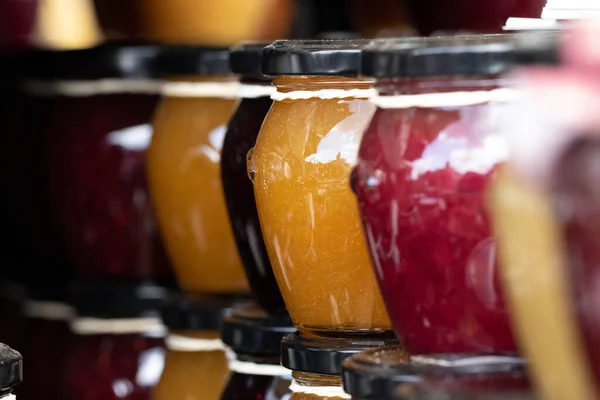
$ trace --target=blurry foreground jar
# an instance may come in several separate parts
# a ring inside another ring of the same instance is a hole
[[[0,343],[0,399],[11,400],[15,400],[16,398],[12,393],[15,387],[22,383],[23,377],[23,363],[21,354],[5,344]]]
[[[150,185],[162,234],[181,289],[186,292],[215,293],[222,294],[247,292],[247,282],[237,249],[228,216],[221,178],[221,152],[229,120],[237,104],[238,86],[237,78],[231,74],[228,48],[195,47],[165,47],[160,60],[160,72],[170,80],[163,87],[163,97],[154,117],[154,133],[148,156]]]
[[[74,286],[74,304],[79,316],[70,323],[73,334],[67,356],[62,399],[69,400],[93,399],[115,400],[119,399],[132,400],[150,400],[153,389],[158,382],[163,369],[165,353],[163,339],[165,330],[158,315],[158,310],[166,296],[166,289],[148,284],[79,283]]]
[[[28,383],[18,388],[20,399],[31,399],[46,398],[50,400],[63,400],[63,382],[66,364],[65,355],[70,347],[73,337],[70,331],[70,322],[75,318],[75,311],[66,301],[66,290],[55,293],[33,293],[32,297],[23,304],[22,312],[26,319],[22,345],[19,349],[27,361],[24,368]]]
[[[158,384],[153,395],[153,400],[185,399],[190,400],[219,400],[229,376],[228,363],[225,346],[220,338],[220,330],[225,316],[229,313],[232,303],[215,299],[177,297],[169,300],[168,304],[162,309],[162,319],[169,331],[165,341],[167,348],[165,367]]]
[[[342,363],[349,357],[360,352],[385,346],[397,346],[398,342],[393,339],[393,335],[388,336],[387,340],[380,336],[371,340],[366,340],[357,335],[355,341],[349,340],[345,341],[343,347],[339,346],[336,341],[332,341],[328,344],[319,338],[311,338],[295,333],[284,338],[282,342],[282,366],[292,370],[293,381],[290,388],[293,393],[291,400],[349,399],[351,398],[342,387]]]
[[[158,97],[158,84],[152,79],[154,72],[153,67],[158,50],[156,46],[133,46],[104,45],[90,49],[56,53],[46,71],[52,81],[31,82],[30,87],[52,97],[42,129],[48,178],[55,213],[78,279],[133,279],[140,278],[169,279],[171,274],[161,242],[147,186],[146,173],[146,151],[152,136],[151,120]]]
[[[281,342],[284,336],[295,331],[289,317],[269,316],[261,309],[255,306],[237,307],[225,321],[222,331],[223,342],[234,352],[229,362],[229,368],[232,374],[220,400],[237,400],[241,399],[254,400],[284,400],[290,397],[291,371],[280,365],[281,355]]]
[[[370,80],[357,78],[361,50],[367,42],[359,40],[325,40],[321,41],[278,41],[264,49],[262,73],[276,77],[274,83],[278,91],[273,95],[274,103],[266,117],[253,150],[248,159],[249,174],[253,180],[261,227],[271,262],[288,311],[296,327],[303,332],[320,332],[342,336],[348,332],[381,333],[391,328],[372,270],[364,237],[361,230],[358,210],[348,183],[351,169],[355,164],[359,142],[376,108],[366,99],[373,94]]]
[[[166,2],[159,0],[138,0],[137,6],[141,17],[144,36],[149,39],[162,43],[230,46],[242,40],[270,40],[288,36],[292,20],[293,6],[292,0],[257,0],[241,2],[237,0],[205,1],[187,0],[173,0]],[[114,3],[121,0],[102,0]]]
[[[363,74],[377,77],[376,88],[380,95],[372,100],[379,107],[363,139],[359,154],[359,162],[352,179],[378,280],[394,329],[411,354],[436,353],[501,353],[516,350],[508,314],[499,285],[496,258],[496,243],[492,234],[485,202],[485,188],[494,177],[497,166],[506,160],[508,152],[501,135],[502,113],[514,92],[508,90],[502,74],[509,69],[511,61],[511,34],[418,40],[396,40],[380,42],[365,52],[363,59]]]
[[[241,101],[229,123],[223,146],[221,162],[221,173],[224,192],[230,219],[238,250],[254,297],[260,306],[271,314],[285,314],[285,307],[271,267],[261,231],[252,182],[248,178],[246,162],[246,155],[254,146],[265,116],[272,105],[271,95],[275,90],[269,78],[264,78],[261,74],[262,51],[266,44],[248,43],[232,47],[230,64],[233,72],[242,76],[242,81],[238,88]]]

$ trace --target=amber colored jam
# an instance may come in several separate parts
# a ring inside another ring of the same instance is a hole
[[[157,383],[163,368],[165,352],[162,339],[142,336],[141,334],[96,334],[92,335],[76,335],[70,342],[70,350],[67,354],[65,376],[62,399],[69,400],[94,399],[115,400],[119,399],[132,400],[149,400],[154,387]]]
[[[146,151],[152,135],[150,121],[157,99],[155,95],[135,94],[109,94],[81,97],[56,97],[44,133],[50,191],[54,201],[54,209],[79,279],[134,278],[167,278],[171,274],[161,242],[146,182]]]
[[[295,381],[294,383],[300,388],[298,391],[294,391],[289,400],[341,400],[347,398],[334,395],[336,392],[343,393],[341,377],[332,375],[326,375],[293,371],[292,375]],[[321,388],[321,390],[312,390],[310,389]],[[303,388],[309,389],[305,392]]]
[[[154,134],[148,155],[149,171],[149,180],[162,235],[181,288],[188,292],[219,293],[238,293],[247,291],[247,282],[236,246],[228,216],[221,179],[221,151],[229,120],[236,105],[236,100],[211,97],[175,97],[169,96],[162,99],[154,119]]]
[[[235,0],[207,1],[185,0],[173,0],[166,2],[159,0],[144,0],[138,5],[146,37],[161,43],[219,45],[231,45],[243,40],[270,40],[287,36],[290,28],[293,9],[293,4],[291,0],[257,0],[246,2]]]
[[[164,369],[159,382],[154,391],[152,398],[156,400],[184,399],[189,400],[221,400],[221,393],[226,385],[229,374],[226,354],[224,350],[196,351],[180,351],[173,349],[168,349]],[[192,339],[214,340],[219,338],[218,332],[205,332],[177,331],[172,333]]]
[[[254,145],[264,118],[271,106],[272,100],[268,97],[243,99],[237,109],[229,123],[223,146],[221,165],[221,170],[224,191],[230,218],[237,245],[254,297],[261,306],[270,313],[277,314],[285,312],[285,307],[269,261],[260,226],[252,182],[248,179],[246,163],[246,156],[248,152]]]
[[[506,159],[507,151],[500,135],[500,123],[502,104],[490,102],[471,106],[394,109],[378,109],[361,143],[358,164],[353,179],[375,270],[394,329],[410,353],[455,353],[515,351],[516,347],[509,323],[507,310],[498,282],[495,240],[490,231],[489,215],[485,207],[485,191],[498,165]],[[486,90],[497,83],[477,80],[458,84],[431,80],[416,86],[410,94],[455,91]],[[401,90],[393,85],[382,90]]]
[[[351,169],[354,165],[361,136],[373,113],[375,107],[364,99],[345,97],[343,90],[370,89],[370,82],[347,78],[325,77],[280,77],[274,81],[279,91],[286,92],[337,89],[342,91],[341,98],[325,99],[314,97],[309,99],[276,101],[267,115],[249,161],[250,172],[254,179],[254,188],[263,235],[274,271],[288,311],[295,325],[300,329],[335,331],[365,331],[390,329],[390,324],[372,270],[356,204],[348,182]]]
[[[475,0],[403,0],[405,4],[410,18],[419,32],[424,35],[429,35],[436,31],[455,31],[492,32],[500,33],[508,18],[513,17],[540,18],[547,0],[538,0],[498,1],[482,2]]]

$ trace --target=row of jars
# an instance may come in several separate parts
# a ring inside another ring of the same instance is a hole
[[[102,36],[109,38],[138,38],[166,43],[210,44],[231,44],[244,39],[264,40],[296,34],[303,37],[314,32],[345,30],[352,27],[366,37],[395,34],[406,29],[408,19],[420,34],[428,35],[437,31],[449,31],[500,32],[509,18],[539,18],[543,13],[552,17],[563,9],[579,11],[583,8],[579,3],[568,4],[549,0],[522,0],[518,2],[495,1],[491,4],[481,4],[477,1],[455,0],[451,2],[436,0],[381,0],[376,7],[364,0],[333,0],[324,6],[313,0],[265,0],[249,2],[241,5],[234,0],[216,2],[208,0],[199,1],[185,0],[173,1],[167,4],[156,0],[1,0],[0,5],[0,43],[4,46],[20,46],[33,44],[55,48],[77,48],[91,46],[100,41]]]
[[[5,178],[28,187],[34,210],[58,217],[51,223],[33,222],[45,230],[46,243],[65,250],[92,308],[109,300],[94,300],[94,285],[99,285],[119,300],[118,290],[101,281],[169,280],[171,264],[181,288],[191,298],[210,295],[239,296],[251,288],[258,303],[274,317],[289,314],[297,331],[283,341],[282,365],[294,371],[294,399],[349,396],[341,389],[342,360],[362,350],[387,344],[390,353],[374,353],[375,360],[390,357],[396,364],[407,365],[470,367],[460,373],[501,372],[500,381],[528,390],[523,361],[510,355],[517,349],[497,275],[495,245],[485,201],[486,187],[510,153],[502,138],[504,111],[515,95],[506,74],[514,68],[520,39],[555,37],[553,33],[444,37],[379,40],[278,41],[270,45],[249,43],[232,49],[183,46],[158,47],[109,44],[86,50],[24,54],[25,95],[6,119],[11,128],[5,136],[30,150],[9,155],[26,157],[26,162],[8,164],[29,167]],[[36,271],[48,286],[60,272],[58,264]],[[423,373],[406,372],[397,376],[413,381]],[[392,327],[405,346],[398,350]],[[466,385],[492,385],[478,379]],[[122,298],[119,307],[137,303]],[[528,52],[528,59],[539,57],[535,51]]]

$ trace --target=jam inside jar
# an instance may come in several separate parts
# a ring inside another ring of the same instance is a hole
[[[167,75],[169,80],[163,88],[164,96],[157,109],[154,119],[154,132],[148,155],[150,186],[162,235],[180,287],[186,292],[218,294],[231,294],[248,292],[248,286],[228,217],[221,176],[221,152],[229,120],[235,109],[238,83],[231,73],[229,65],[229,53],[227,48],[187,47],[166,47],[159,62],[161,74]]]
[[[237,246],[253,296],[261,307],[271,314],[285,314],[285,307],[270,264],[260,225],[252,183],[247,174],[246,155],[254,146],[264,119],[272,104],[270,96],[274,91],[270,79],[266,79],[260,75],[262,49],[267,45],[264,44],[249,43],[231,47],[231,65],[233,72],[242,76],[240,91],[241,102],[229,122],[223,145],[221,161],[221,172],[225,199]]]
[[[248,157],[249,174],[253,180],[262,231],[272,265],[289,314],[299,331],[343,336],[348,332],[374,333],[390,329],[390,324],[373,274],[357,208],[347,179],[355,162],[360,139],[374,112],[374,107],[366,98],[372,93],[371,81],[358,78],[352,62],[357,62],[363,41],[326,40],[322,41],[280,41],[266,48],[263,54],[263,73],[276,76],[274,84],[277,88],[274,103],[266,117],[253,150]],[[290,57],[307,57],[306,65],[296,69],[287,67]],[[329,50],[332,55],[327,62],[321,50]],[[345,67],[345,73],[331,74],[338,67]]]
[[[380,96],[373,100],[380,105],[363,139],[353,181],[375,270],[394,329],[412,354],[517,351],[498,278],[495,240],[491,230],[485,194],[498,166],[508,158],[508,149],[501,136],[501,121],[506,103],[500,90],[507,83],[501,76],[488,74],[492,70],[485,61],[490,54],[496,54],[497,64],[509,68],[509,48],[499,52],[493,43],[504,43],[510,39],[472,36],[454,40],[432,39],[419,44],[430,48],[439,47],[437,55],[428,59],[431,69],[401,67],[393,71],[370,70],[372,74],[386,76],[376,83]],[[455,46],[461,46],[464,55],[482,61],[471,74],[444,56],[453,52]],[[422,61],[419,57],[431,57],[418,52],[420,48],[405,50],[400,39],[397,51],[407,57],[413,57],[415,65]],[[375,47],[372,62],[378,61]],[[381,57],[391,53],[385,48]]]
[[[39,82],[40,87],[46,85],[52,96],[43,138],[52,202],[69,255],[75,266],[77,279],[124,279],[141,278],[170,279],[171,273],[161,241],[147,185],[146,172],[146,152],[152,136],[151,120],[158,98],[158,85],[151,79],[157,46],[133,46],[103,45],[92,49],[63,52],[55,55],[57,81]],[[132,73],[118,61],[126,57],[137,70]]]

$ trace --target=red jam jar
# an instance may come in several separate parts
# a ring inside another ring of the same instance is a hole
[[[40,0],[2,0],[0,3],[0,44],[4,47],[22,47],[29,46],[30,41],[35,32],[39,4]]]
[[[372,100],[379,107],[363,138],[359,152],[359,161],[352,178],[375,271],[394,329],[410,353],[499,353],[515,351],[516,347],[497,274],[496,247],[485,202],[485,189],[494,177],[496,169],[507,157],[507,147],[501,136],[501,112],[511,97],[502,75],[511,65],[512,34],[381,41],[363,53],[363,74],[377,78],[376,87],[380,95]]]
[[[15,387],[21,383],[23,379],[23,363],[21,354],[5,344],[0,343],[0,399],[11,400],[17,399],[12,394]]]
[[[130,285],[80,283],[75,285],[73,292],[73,299],[78,315],[70,324],[73,335],[67,355],[62,399],[71,400],[89,398],[106,399],[149,400],[163,370],[165,353],[163,338],[165,331],[157,311],[165,300],[166,292],[164,288],[148,284]]]
[[[522,0],[514,1],[496,0],[485,2],[481,2],[477,0],[402,0],[407,10],[409,18],[419,33],[425,35],[429,35],[437,31],[466,31],[486,33],[500,33],[509,17],[540,18],[547,0]]]
[[[290,395],[291,371],[280,365],[281,355],[281,342],[285,335],[295,332],[291,320],[286,316],[270,316],[257,306],[237,307],[230,316],[225,319],[221,333],[223,341],[235,354],[230,357],[229,368],[232,373],[228,383],[221,396],[221,400],[236,400],[240,399],[255,400],[269,399],[276,400],[288,399]]]
[[[27,377],[27,384],[18,388],[18,395],[23,399],[34,399],[43,397],[56,400],[62,399],[63,389],[62,382],[66,365],[64,355],[69,348],[72,337],[69,325],[75,315],[75,311],[66,301],[66,290],[54,290],[56,293],[44,292],[34,292],[31,298],[24,302],[22,312],[26,319],[24,329],[21,351],[27,361],[24,367],[24,371]]]
[[[138,278],[169,279],[171,273],[162,245],[147,185],[146,172],[146,152],[153,134],[151,120],[158,97],[159,84],[152,79],[154,72],[153,66],[160,48],[153,46],[125,46],[109,44],[89,49],[57,52],[46,73],[53,78],[32,86],[52,96],[43,129],[47,179],[54,212],[60,227],[60,232],[76,270],[76,279],[131,279]]]
[[[230,48],[230,63],[232,72],[242,76],[239,88],[240,103],[229,122],[223,145],[221,157],[221,173],[224,193],[228,211],[237,247],[253,296],[261,307],[271,314],[282,314],[287,313],[269,259],[260,226],[252,182],[248,179],[246,155],[254,146],[264,119],[272,104],[270,96],[275,90],[270,80],[261,76],[262,51],[266,44],[252,43],[245,43]]]

